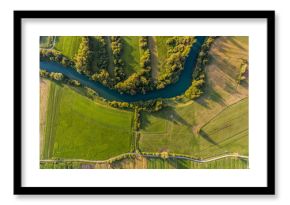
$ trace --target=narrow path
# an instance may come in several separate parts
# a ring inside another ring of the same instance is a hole
[[[151,62],[152,72],[151,72],[153,80],[155,81],[157,80],[158,72],[158,57],[157,46],[156,37],[152,36],[148,36],[148,39],[149,49],[151,53]]]
[[[104,36],[104,38],[106,42],[107,50],[109,58],[109,66],[108,71],[112,76],[113,74],[114,67],[113,60],[113,59],[111,47],[111,41],[110,36]]]
[[[40,162],[79,162],[98,163],[107,163],[107,162],[116,160],[121,158],[135,155],[136,156],[141,156],[153,158],[160,158],[160,156],[158,156],[151,154],[144,154],[144,155],[136,153],[126,153],[122,154],[106,160],[92,160],[76,159],[72,159],[54,160],[40,160]],[[234,153],[230,154],[227,154],[213,157],[205,159],[199,159],[183,156],[177,156],[179,155],[174,156],[170,156],[167,158],[178,159],[183,159],[195,162],[201,163],[205,163],[210,162],[221,159],[230,157],[234,157],[242,159],[248,159],[248,156],[242,155],[237,154],[239,153]]]

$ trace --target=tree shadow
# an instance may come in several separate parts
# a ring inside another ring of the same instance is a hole
[[[227,82],[226,81],[224,88],[225,91],[231,94],[239,93],[236,88],[238,88],[232,84],[231,84]]]
[[[132,63],[137,64],[135,65],[139,65],[140,62],[138,61],[141,59],[136,59],[136,55],[135,57],[133,54],[136,49],[140,49],[139,48],[138,46],[137,48],[132,46],[128,40],[125,39],[127,38],[122,38],[123,44],[124,44],[123,47],[123,51],[121,55],[124,62],[129,73],[131,73],[135,72],[134,68],[130,63],[126,62],[126,59],[130,59]],[[126,58],[125,60],[125,55],[124,55],[126,53]]]
[[[238,73],[235,66],[230,63],[227,59],[220,56],[209,55],[209,65],[215,65],[219,70],[223,72],[227,75],[234,79],[235,79],[238,74]]]
[[[212,86],[212,85],[207,79],[206,84],[206,85],[204,89],[204,95],[197,99],[195,101],[199,104],[206,108],[210,108],[208,103],[207,100],[210,100],[215,102],[223,106],[225,106],[226,105],[224,100],[222,96],[217,92],[215,90]]]
[[[141,128],[143,128],[143,129],[149,126],[150,124],[150,122],[148,118],[148,113],[147,113],[143,111],[141,111]]]
[[[248,168],[249,164],[247,159],[239,158],[239,159],[243,165],[244,166]]]
[[[165,162],[168,162],[170,166],[174,168],[175,169],[187,169],[191,168],[190,165],[190,163],[186,160],[174,158],[169,158],[165,160],[167,161]]]
[[[219,144],[210,137],[205,131],[201,129],[199,133],[200,136],[204,138],[202,139],[204,139],[210,143],[214,145],[219,146]]]
[[[195,102],[196,102],[204,107],[208,109],[209,107],[210,109],[208,102],[206,102],[206,99],[208,99],[207,96],[202,96],[195,100]]]
[[[247,51],[247,49],[246,49],[237,42],[237,40],[236,40],[232,37],[227,38],[228,41],[231,41],[229,42],[235,45],[235,46],[242,50]]]
[[[183,118],[171,107],[167,107],[160,111],[155,113],[151,113],[143,112],[141,113],[142,117],[141,124],[142,128],[145,128],[151,124],[148,118],[148,115],[151,115],[157,118],[161,118],[161,119],[169,121],[174,123],[175,124],[182,125],[187,127],[191,127],[191,124],[189,123]]]

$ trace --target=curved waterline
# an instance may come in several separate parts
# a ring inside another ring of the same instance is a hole
[[[74,80],[78,80],[82,85],[89,87],[96,91],[102,97],[106,99],[111,101],[116,100],[114,101],[130,102],[139,101],[144,100],[142,101],[161,98],[169,98],[173,97],[178,96],[184,93],[191,84],[192,82],[192,75],[195,65],[198,54],[203,43],[206,38],[203,36],[196,36],[196,43],[194,43],[184,64],[184,68],[179,77],[178,82],[169,85],[162,89],[149,92],[145,94],[138,94],[134,95],[126,94],[121,94],[117,91],[109,88],[105,86],[98,82],[93,81],[86,76],[79,73],[74,69],[70,67],[65,67],[59,63],[42,61],[40,63],[40,68],[45,70],[49,72],[56,72],[61,73],[67,77]]]

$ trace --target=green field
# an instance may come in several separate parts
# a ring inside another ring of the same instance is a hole
[[[190,100],[182,96],[163,100],[165,107],[156,112],[147,112],[141,109],[140,114],[141,126],[134,131],[132,127],[134,123],[132,107],[120,109],[110,107],[107,101],[102,101],[100,97],[91,97],[95,100],[90,99],[86,96],[84,87],[72,87],[67,85],[65,80],[60,83],[49,80],[49,89],[46,88],[47,109],[40,113],[43,117],[41,127],[41,159],[53,159],[49,161],[42,161],[40,168],[89,168],[122,168],[131,169],[135,168],[162,169],[182,168],[203,169],[217,169],[248,168],[248,160],[244,160],[234,157],[225,158],[205,163],[199,163],[183,159],[167,159],[142,156],[142,152],[148,152],[157,155],[165,152],[178,155],[186,155],[198,159],[204,159],[229,153],[248,156],[249,133],[248,128],[248,73],[246,72],[244,81],[239,84],[237,80],[241,71],[241,63],[248,60],[248,37],[239,37],[219,37],[212,46],[209,53],[208,63],[205,68],[206,82],[202,89],[203,93],[198,99]],[[125,64],[124,69],[128,75],[140,71],[140,58],[142,51],[139,46],[139,36],[123,36],[123,49],[121,57]],[[54,48],[60,51],[72,60],[79,47],[81,37],[69,36],[56,37],[56,44]],[[157,36],[151,49],[156,53],[155,70],[162,72],[163,65],[166,61],[168,48],[165,41],[171,36]],[[120,160],[96,163],[70,162],[70,160],[105,160],[124,153],[133,152],[133,149],[136,155]],[[106,36],[105,40],[107,44],[106,50],[109,51],[104,59],[109,60],[108,70],[113,77],[113,64],[112,51],[110,45],[110,38]],[[49,38],[41,37],[41,46],[48,47]],[[99,59],[94,59],[91,67],[96,67]],[[89,47],[96,48],[93,40]],[[67,163],[60,159],[68,159]],[[45,89],[44,85],[40,88]]]
[[[44,143],[43,150],[41,154],[43,159],[47,159],[51,157],[53,152],[53,144],[56,130],[55,127],[54,127],[58,120],[59,105],[61,100],[61,98],[63,91],[62,87],[58,85],[55,83],[51,82],[50,84],[49,97],[48,96],[47,111],[46,121],[45,132]]]
[[[164,151],[176,153],[181,154],[187,154],[194,155],[198,154],[198,137],[192,133],[192,125],[194,122],[194,117],[195,113],[192,105],[187,106],[179,108],[173,107],[166,108],[159,112],[155,114],[142,114],[142,135],[139,146],[142,151],[149,152],[160,152]]]
[[[103,160],[130,151],[131,136],[132,138],[131,123],[132,113],[127,111],[118,110],[96,103],[72,90],[66,86],[61,86],[52,82],[50,92],[45,141],[44,158],[80,159]]]
[[[172,36],[156,36],[157,47],[158,59],[158,68],[160,73],[164,67],[164,63],[165,63],[168,56],[168,47],[166,43],[167,39],[172,38]]]
[[[201,163],[183,159],[170,158],[166,159],[158,158],[144,157],[142,158],[128,158],[113,162],[110,167],[108,164],[101,164],[96,165],[96,168],[104,168],[109,169],[107,168],[124,169],[248,169],[248,160],[234,157],[230,157],[216,160],[214,161]]]
[[[166,108],[157,114],[142,114],[142,135],[139,146],[142,151],[147,152],[160,152],[165,151],[180,154],[185,154],[193,156],[197,158],[203,158],[223,154],[229,152],[235,152],[247,155],[248,145],[248,116],[247,112],[248,108],[248,101],[245,99],[234,105],[227,108],[210,121],[206,126],[201,129],[199,133],[194,130],[196,122],[200,115],[196,114],[204,109],[197,103],[193,103],[187,106]]]
[[[48,48],[52,46],[53,37],[51,36],[40,36],[40,47],[43,48]]]
[[[57,36],[56,40],[55,49],[62,52],[62,54],[73,60],[74,57],[78,50],[81,40],[81,36]]]
[[[152,159],[147,159],[147,168],[150,169],[202,169],[243,169],[248,168],[248,162],[247,160],[239,159],[231,157],[232,158],[226,158],[217,160],[210,162],[204,163],[200,163],[182,159],[156,159],[150,158]]]
[[[247,98],[237,103],[230,106],[221,112],[200,130],[200,135],[206,139],[214,144],[218,145],[220,149],[226,150],[229,152],[237,152],[243,155],[248,155],[248,98]],[[212,146],[208,146],[208,143],[204,143],[200,145],[201,147],[201,152],[211,153],[213,149],[216,149]]]
[[[122,60],[124,61],[125,65],[126,72],[129,74],[140,71],[141,67],[140,66],[140,55],[139,40],[139,36],[122,36],[123,43]]]

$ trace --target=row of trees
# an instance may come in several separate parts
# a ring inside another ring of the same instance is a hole
[[[139,111],[142,110],[148,112],[156,112],[160,110],[165,107],[165,104],[162,99],[155,99],[153,100],[144,101],[132,102],[133,103],[115,101],[109,101],[108,104],[113,107],[118,108],[123,108],[138,109]]]
[[[162,99],[153,99],[155,100],[142,101],[136,102],[133,104],[142,110],[148,112],[155,112],[159,111],[165,107],[165,104]]]
[[[40,49],[40,60],[43,61],[52,61],[57,62],[65,66],[65,67],[72,66],[75,64],[73,63],[75,62],[71,61],[60,52],[55,50],[49,49]]]
[[[135,131],[139,131],[139,130],[141,126],[141,112],[139,111],[141,111],[137,106],[134,111],[133,126],[133,127]]]
[[[93,53],[90,50],[90,45],[89,38],[88,36],[84,36],[82,37],[81,38],[81,42],[78,51],[74,57],[75,66],[76,70],[80,73],[83,73],[89,76],[90,76],[91,72],[90,66],[92,62]]]
[[[79,87],[81,85],[79,81],[75,80],[68,80],[68,83],[71,85]]]
[[[142,49],[143,50],[142,55],[140,58],[140,64],[141,68],[140,72],[136,73],[134,73],[125,80],[116,84],[115,87],[120,93],[127,93],[133,95],[140,93],[144,94],[154,88],[154,86],[151,79],[151,54],[149,48],[148,41],[148,37],[144,36],[140,37],[139,43],[140,49]]]
[[[90,46],[93,53],[93,58],[95,63],[96,64],[92,65],[97,67],[92,69],[96,70],[100,70],[102,69],[104,70],[108,70],[109,64],[109,57],[107,49],[107,45],[104,37],[102,36],[98,36],[94,37],[89,37],[90,39]]]
[[[246,80],[246,76],[248,67],[248,61],[244,59],[241,59],[242,62],[240,66],[239,74],[237,76],[236,83],[237,81],[237,86],[242,82],[245,80]]]
[[[108,104],[113,107],[118,108],[133,108],[133,105],[127,102],[113,101],[109,101]]]
[[[41,77],[45,77],[50,78],[57,81],[61,81],[65,78],[64,77],[62,73],[52,72],[47,72],[46,70],[40,69],[40,75]]]
[[[196,63],[193,75],[193,80],[191,86],[185,91],[184,96],[192,100],[197,98],[203,93],[202,90],[203,87],[205,83],[205,66],[207,65],[208,61],[208,53],[213,42],[216,37],[208,37],[203,44],[199,53]]]
[[[179,76],[181,72],[184,68],[184,64],[186,57],[187,57],[194,42],[194,37],[188,36],[181,37],[177,36],[168,39],[166,42],[168,48],[167,55],[168,56],[165,63],[161,73],[158,78],[156,87],[157,89],[161,89],[165,87],[166,85],[177,82],[179,78]]]
[[[121,58],[122,46],[122,38],[119,36],[111,36],[111,47],[113,55],[114,71],[114,75],[116,83],[122,81],[126,78],[126,74],[124,70],[124,63]]]
[[[94,99],[97,94],[96,91],[95,91],[92,89],[88,87],[85,87],[85,91],[87,96],[88,97],[92,99]]]
[[[110,76],[109,72],[105,69],[100,69],[100,70],[96,72],[96,73],[91,76],[91,79],[95,81],[97,81],[110,88],[112,88],[114,85],[114,79],[110,77]]]

